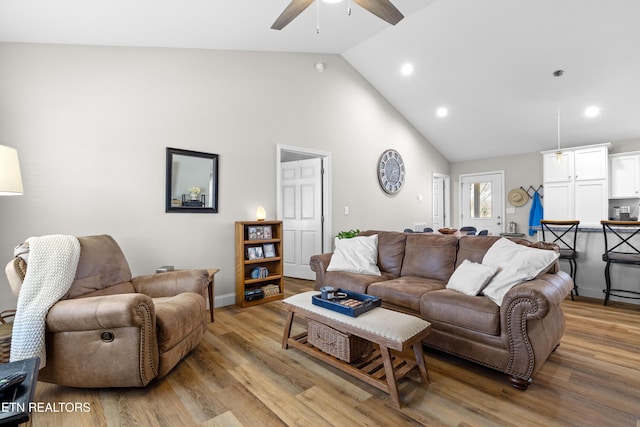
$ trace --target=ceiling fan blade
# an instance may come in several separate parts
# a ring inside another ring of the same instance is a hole
[[[276,30],[280,30],[290,23],[294,19],[308,7],[315,0],[292,0],[290,3],[276,20],[271,27],[271,28]]]
[[[395,25],[405,17],[389,0],[352,0],[358,5],[392,25]]]

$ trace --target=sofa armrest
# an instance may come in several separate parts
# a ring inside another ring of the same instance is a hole
[[[566,272],[560,271],[556,273],[546,273],[533,280],[525,282],[512,288],[504,297],[501,307],[501,335],[503,342],[509,353],[509,361],[505,371],[512,376],[512,383],[519,388],[526,388],[533,374],[560,342],[565,329],[565,320],[560,306],[562,301],[568,296],[573,286],[573,280]]]
[[[316,281],[314,287],[315,290],[319,290],[324,284],[325,278],[325,274],[330,262],[333,253],[324,253],[326,254],[313,255],[310,259],[310,269],[316,273]]]
[[[62,332],[85,331],[116,328],[133,326],[138,327],[145,327],[150,326],[150,330],[155,330],[155,311],[153,301],[148,295],[129,293],[83,298],[79,298],[59,301],[49,310],[46,321],[48,332]]]
[[[180,270],[135,277],[130,280],[137,292],[147,295],[153,298],[162,297],[174,296],[184,292],[192,292],[206,297],[205,293],[209,280],[209,275],[207,270]]]
[[[505,295],[501,307],[501,318],[506,319],[509,312],[513,310],[513,304],[519,304],[526,303],[527,309],[521,313],[528,319],[539,319],[545,317],[551,308],[560,304],[570,293],[573,286],[573,280],[566,272],[561,271],[552,274],[550,273],[544,274],[535,279],[523,283],[513,287]]]

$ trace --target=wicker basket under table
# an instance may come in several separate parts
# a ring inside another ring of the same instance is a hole
[[[309,343],[320,350],[348,363],[350,363],[369,353],[373,350],[373,346],[371,342],[351,334],[341,332],[324,324],[308,319],[308,334],[307,339]]]
[[[12,333],[12,329],[13,325],[11,322],[7,322],[7,318],[15,316],[15,310],[7,310],[0,312],[0,363],[8,363],[10,359],[10,353]]]

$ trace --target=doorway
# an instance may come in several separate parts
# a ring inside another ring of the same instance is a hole
[[[504,172],[501,171],[478,174],[460,175],[461,189],[460,205],[461,217],[461,222],[460,226],[472,226],[476,227],[477,231],[486,230],[491,234],[498,235],[503,232],[504,204]]]
[[[432,228],[435,230],[442,228],[451,227],[450,220],[450,176],[445,174],[433,173],[432,181],[433,187],[433,203],[432,207],[433,211],[432,218]]]
[[[289,146],[277,145],[277,218],[283,221],[283,238],[284,276],[311,280],[315,280],[315,273],[310,269],[309,260],[312,255],[331,251],[331,186],[330,182],[331,170],[331,157],[330,153]]]

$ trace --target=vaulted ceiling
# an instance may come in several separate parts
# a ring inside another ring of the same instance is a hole
[[[353,65],[389,102],[451,162],[553,149],[558,145],[558,105],[560,109],[560,142],[563,147],[640,138],[640,77],[640,0],[391,0],[406,17],[393,27],[348,0],[336,4],[314,3],[280,32],[269,28],[290,0],[1,0],[0,5],[0,42],[15,42],[220,49],[259,51],[336,53]],[[413,64],[413,73],[405,76],[399,71],[405,63]],[[601,111],[594,117],[585,116],[585,110],[594,105]],[[435,114],[440,107],[448,109],[445,118]],[[566,71],[561,78],[552,76],[557,69]],[[346,14],[350,2],[352,14]]]

